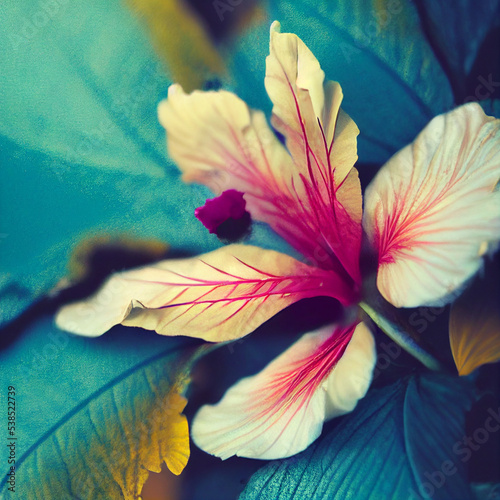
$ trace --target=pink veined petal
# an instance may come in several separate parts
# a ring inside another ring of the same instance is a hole
[[[273,103],[272,123],[286,138],[287,147],[301,172],[307,176],[312,169],[312,175],[320,182],[322,175],[337,186],[348,175],[357,159],[357,148],[356,137],[360,133],[355,123],[340,107],[343,97],[342,89],[338,82],[324,81],[325,76],[316,58],[298,36],[292,33],[280,33],[280,22],[275,21],[270,28],[270,53],[266,61],[266,72],[265,83],[268,94]],[[318,182],[320,188],[328,191],[330,186]]]
[[[354,280],[359,282],[359,253],[361,241],[361,190],[356,170],[353,166],[357,159],[357,146],[356,139],[359,131],[355,123],[340,107],[343,97],[340,84],[330,81],[324,82],[324,74],[317,60],[305,44],[294,34],[280,32],[280,23],[274,22],[271,27],[270,38],[270,53],[266,61],[266,90],[273,103],[272,125],[285,136],[287,145],[303,183],[299,194],[310,199],[317,218],[331,219],[329,226],[321,235],[321,242],[340,262]]]
[[[352,291],[345,287],[343,281],[333,273],[311,267],[281,253],[243,245],[230,245],[196,258],[163,261],[154,265],[113,275],[96,294],[85,300],[64,306],[57,314],[56,323],[62,329],[81,335],[99,336],[116,324],[140,327],[170,336],[184,335],[218,342],[236,339],[249,333],[278,312],[293,303],[304,298],[324,295],[336,298],[345,304],[353,301]]]
[[[195,443],[204,450],[223,459],[235,455],[248,458],[269,459],[285,458],[304,450],[319,436],[325,419],[344,414],[353,410],[359,399],[365,395],[369,387],[376,358],[374,340],[368,328],[363,323],[345,328],[330,326],[305,335],[257,375],[243,379],[228,390],[220,402],[213,406],[203,406],[195,417],[192,427],[192,436]]]
[[[500,238],[500,193],[497,186],[500,176],[500,120],[486,116],[478,104],[470,103],[433,119],[413,143],[399,152],[382,168],[366,191],[365,200],[364,227],[371,242],[378,254],[377,286],[384,297],[396,307],[413,307],[425,304],[446,303],[465,281],[475,274],[481,265],[482,256],[489,245],[495,246]]]
[[[293,158],[275,136],[261,112],[251,110],[235,95],[225,91],[211,92],[194,92],[187,96],[177,84],[170,88],[168,99],[159,104],[159,120],[166,129],[169,153],[183,172],[184,181],[203,183],[217,193],[230,189],[244,192],[248,208],[253,218],[269,223],[274,230],[308,258],[313,265],[342,274],[355,288],[360,284],[359,261],[361,234],[361,192],[356,170],[352,168],[356,158],[356,138],[358,130],[353,121],[339,109],[342,98],[340,86],[333,82],[327,82],[324,92],[321,79],[322,116],[319,123],[315,118],[314,125],[320,135],[316,137],[319,149]],[[317,161],[307,162],[317,152]],[[308,80],[304,72],[299,80]]]

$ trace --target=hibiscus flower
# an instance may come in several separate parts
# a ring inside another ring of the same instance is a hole
[[[335,298],[346,308],[346,321],[306,334],[257,375],[244,379],[231,388],[217,405],[203,407],[193,420],[192,439],[203,449],[224,459],[234,455],[266,459],[282,458],[301,452],[319,436],[324,420],[350,412],[369,389],[376,356],[373,336],[357,311],[360,301],[371,302],[364,285],[371,277],[361,275],[360,262],[363,234],[377,264],[376,281],[381,295],[397,308],[449,302],[480,267],[484,253],[496,246],[500,237],[500,194],[496,188],[500,175],[500,121],[486,116],[478,104],[471,103],[433,119],[413,143],[399,152],[381,169],[365,193],[363,215],[361,187],[355,165],[357,126],[341,108],[342,91],[338,82],[326,81],[317,59],[295,34],[280,33],[279,22],[271,26],[270,54],[266,66],[266,90],[273,103],[272,126],[286,139],[283,145],[261,112],[252,110],[234,94],[224,90],[185,94],[179,85],[172,85],[167,99],[159,105],[159,120],[166,129],[169,154],[183,172],[184,181],[203,183],[218,194],[233,190],[242,193],[252,219],[265,222],[305,257],[301,260],[278,252],[240,244],[228,245],[198,258],[170,260],[112,276],[92,298],[62,307],[56,322],[61,328],[87,336],[98,336],[117,324],[142,327],[166,335],[184,335],[215,342],[235,340],[247,335],[279,311],[304,298],[323,296]]]

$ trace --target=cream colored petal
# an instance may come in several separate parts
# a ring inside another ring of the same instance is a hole
[[[195,258],[162,261],[157,264],[135,270],[118,273],[109,278],[96,294],[87,299],[64,306],[57,314],[56,323],[60,328],[80,335],[99,336],[117,324],[139,327],[170,336],[184,335],[217,342],[236,339],[249,333],[285,307],[303,298],[324,295],[343,298],[351,291],[342,288],[344,283],[333,273],[310,267],[284,254],[251,246],[231,245]]]
[[[268,125],[263,113],[250,110],[246,104],[234,94],[223,90],[206,92],[198,91],[186,95],[179,85],[171,85],[168,98],[160,103],[158,110],[160,122],[167,132],[167,144],[169,154],[181,170],[185,181],[205,184],[217,194],[231,188],[256,195],[248,201],[250,210],[258,202],[257,198],[271,188],[278,194],[282,191],[289,192],[290,174],[293,170],[291,159]]]
[[[248,458],[269,459],[285,458],[304,450],[320,435],[324,420],[352,411],[359,399],[365,395],[371,381],[376,356],[373,337],[365,324],[344,328],[330,326],[305,335],[257,375],[243,379],[228,390],[220,402],[212,406],[204,406],[195,417],[192,427],[192,436],[195,443],[204,450],[223,459],[235,455]]]
[[[344,354],[325,381],[327,393],[326,406],[326,420],[351,412],[359,400],[364,397],[371,383],[376,361],[376,350],[373,335],[365,323],[360,323],[356,328]]]
[[[291,153],[297,166],[303,175],[309,176],[312,168],[312,174],[320,181],[322,175],[329,178],[332,169],[335,183],[339,184],[349,173],[357,159],[357,147],[356,140],[359,130],[353,121],[340,107],[343,97],[340,83],[324,80],[325,75],[318,61],[313,54],[297,35],[290,33],[280,33],[280,23],[273,22],[270,32],[270,54],[267,59],[265,84],[269,96],[273,103],[273,125],[285,136],[287,147]],[[327,188],[320,183],[320,189]]]
[[[364,227],[370,241],[378,253],[378,266],[377,285],[383,296],[396,307],[413,307],[425,304],[446,303],[480,267],[485,248],[497,244],[500,237],[500,192],[497,187],[500,176],[500,120],[486,116],[477,103],[470,103],[433,119],[415,141],[395,155],[380,171],[367,189],[365,197]]]
[[[305,167],[306,154],[308,145],[316,152],[322,152],[325,162],[325,150],[318,121],[323,118],[325,99],[323,87],[325,75],[313,54],[297,35],[290,33],[280,33],[280,23],[275,21],[271,26],[270,35],[270,53],[266,61],[266,71],[265,84],[267,92],[273,104],[273,125],[286,137],[287,146],[296,162]]]
[[[265,83],[268,94],[273,103],[272,123],[277,130],[285,136],[287,147],[293,157],[296,169],[300,175],[303,187],[297,194],[304,200],[308,200],[311,214],[318,213],[320,220],[323,215],[328,222],[324,224],[312,220],[317,226],[316,246],[334,255],[352,278],[357,282],[360,278],[358,264],[361,235],[361,190],[356,170],[353,166],[357,159],[357,136],[359,131],[355,123],[340,107],[343,97],[340,85],[335,82],[324,82],[324,74],[316,58],[299,37],[290,33],[281,33],[279,22],[273,22],[270,35],[270,54],[266,61],[266,74]],[[342,184],[349,175],[349,189]]]

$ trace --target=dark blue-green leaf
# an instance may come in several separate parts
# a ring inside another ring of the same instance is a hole
[[[467,470],[458,443],[465,438],[465,411],[469,409],[474,397],[471,387],[461,379],[436,375],[410,379],[406,393],[404,408],[404,434],[408,458],[415,476],[421,485],[427,483],[436,490],[432,498],[455,499],[466,498],[470,488],[467,479]]]
[[[482,2],[475,2],[471,0],[438,1],[432,0],[416,0],[424,28],[437,54],[443,61],[449,71],[459,90],[464,90],[465,78],[470,72],[482,43],[495,22],[498,22],[500,4],[499,0],[490,0]]]
[[[487,100],[478,102],[480,103],[483,108],[484,111],[487,115],[497,117],[495,118],[500,118],[500,99],[491,99]]]
[[[464,392],[464,383],[445,376],[425,375],[406,379],[384,388],[372,390],[353,413],[342,418],[335,427],[303,453],[289,459],[270,463],[253,476],[240,499],[288,500],[293,499],[325,500],[335,498],[350,499],[419,498],[432,488],[432,499],[469,499],[470,495],[461,466],[454,475],[449,475],[439,488],[425,475],[440,471],[443,459],[450,459],[455,465],[460,460],[453,452],[453,444],[464,435],[465,411],[471,403],[470,393]],[[440,404],[448,404],[446,411],[440,408]]]

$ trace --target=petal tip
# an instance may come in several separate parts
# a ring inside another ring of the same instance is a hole
[[[81,336],[93,338],[94,337],[98,337],[104,334],[106,330],[91,328],[85,328],[76,318],[80,313],[81,311],[77,306],[69,305],[60,309],[55,318],[54,322],[57,328],[68,333]]]
[[[184,94],[184,91],[182,87],[179,83],[173,83],[175,84],[171,84],[168,89],[168,95],[169,97],[173,95],[182,94]]]
[[[271,37],[273,33],[281,33],[281,25],[279,21],[275,20],[271,25],[270,29]]]

